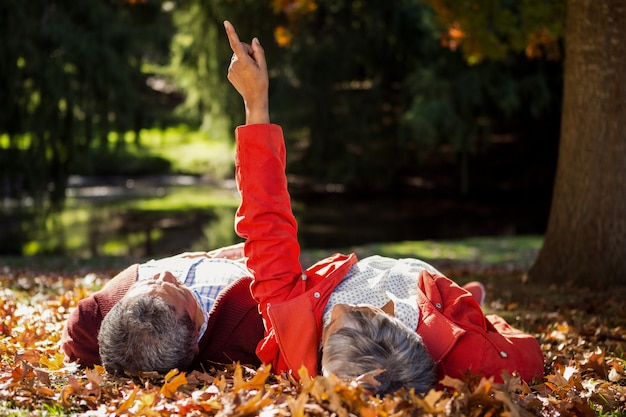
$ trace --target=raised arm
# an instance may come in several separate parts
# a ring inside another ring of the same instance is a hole
[[[259,308],[266,320],[266,332],[270,333],[271,325],[266,312],[269,304],[284,301],[304,290],[299,261],[300,250],[297,240],[297,224],[292,212],[285,173],[286,153],[281,127],[269,123],[268,100],[268,77],[264,51],[258,40],[254,38],[251,46],[240,41],[233,27],[228,21],[224,23],[233,54],[228,73],[228,79],[243,97],[246,113],[246,126],[237,127],[236,138],[235,175],[242,200],[236,215],[235,225],[237,233],[245,239],[244,250],[248,266],[254,277],[251,287],[253,297],[259,304]]]
[[[225,21],[224,24],[233,54],[228,71],[228,79],[243,98],[246,116],[246,124],[270,124],[268,91],[269,83],[265,55],[258,39],[254,38],[251,46],[240,41],[238,36],[231,22]]]

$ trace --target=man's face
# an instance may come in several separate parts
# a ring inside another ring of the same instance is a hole
[[[191,291],[185,286],[169,271],[165,271],[158,274],[151,278],[138,281],[130,288],[124,298],[130,298],[141,295],[149,295],[159,297],[175,309],[176,313],[179,317],[184,314],[188,314],[198,331],[203,325],[205,318],[201,309]]]

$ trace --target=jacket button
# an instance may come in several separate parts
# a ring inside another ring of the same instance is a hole
[[[442,308],[442,304],[440,303],[436,303],[435,305],[437,309],[441,309]]]
[[[312,295],[316,298],[320,298],[320,296],[321,296],[319,292],[316,292]]]
[[[508,356],[508,354],[504,351],[500,351],[500,356],[503,358],[507,358]]]
[[[301,276],[301,280],[306,281],[307,279],[307,277],[305,273],[302,273]]]

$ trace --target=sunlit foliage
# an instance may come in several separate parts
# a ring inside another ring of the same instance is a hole
[[[560,59],[562,54],[560,40],[564,34],[566,1],[523,0],[519,1],[495,0],[458,1],[454,0],[421,0],[433,7],[439,22],[445,30],[441,38],[442,45],[453,50],[460,48],[468,62],[476,63],[484,59],[504,59],[512,51],[524,51],[529,58],[536,58],[544,56],[550,59]]]
[[[141,128],[154,122],[155,109],[164,104],[160,94],[146,86],[149,75],[142,70],[146,61],[157,62],[166,58],[172,29],[170,15],[161,8],[163,1],[58,1],[34,0],[30,1],[3,1],[0,7],[0,89],[3,93],[0,109],[0,132],[7,140],[3,142],[0,157],[0,178],[4,184],[2,197],[19,200],[28,197],[44,203],[63,204],[65,185],[78,159],[92,147],[108,149],[110,132],[138,132]]]

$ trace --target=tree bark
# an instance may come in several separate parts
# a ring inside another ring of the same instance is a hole
[[[551,209],[543,246],[529,274],[529,279],[541,282],[603,288],[626,284],[626,2],[622,0],[568,0],[568,5],[565,37],[565,63],[563,104],[558,162]]]

